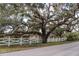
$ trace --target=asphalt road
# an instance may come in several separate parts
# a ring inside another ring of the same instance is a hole
[[[0,54],[0,56],[79,56],[79,42],[75,42],[73,43],[65,44],[61,45],[51,46],[39,48],[32,49],[28,50],[20,51],[12,52],[8,53]]]

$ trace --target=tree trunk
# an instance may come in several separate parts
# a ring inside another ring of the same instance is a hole
[[[43,36],[42,37],[42,43],[47,43],[47,38],[49,37]]]

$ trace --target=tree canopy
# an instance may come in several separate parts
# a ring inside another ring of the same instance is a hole
[[[63,29],[64,29],[63,31],[72,32],[73,30],[74,29],[78,31],[79,27],[78,29],[79,25],[78,27],[79,23],[78,25],[79,19],[78,20],[79,14],[79,4],[69,3],[22,3],[12,4],[6,3],[8,4],[0,4],[0,33],[9,34],[19,33],[19,32],[23,34],[21,35],[26,34],[35,34],[39,35],[42,39],[43,43],[46,43],[47,42],[47,38],[53,33],[55,32],[56,33],[62,34],[62,28]]]

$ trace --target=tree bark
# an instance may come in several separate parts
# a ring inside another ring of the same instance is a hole
[[[46,36],[42,36],[42,43],[47,43],[47,37]]]

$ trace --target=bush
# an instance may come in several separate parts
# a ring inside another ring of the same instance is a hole
[[[69,33],[66,35],[67,39],[67,41],[75,41],[79,40],[79,33],[75,32],[71,33]]]

